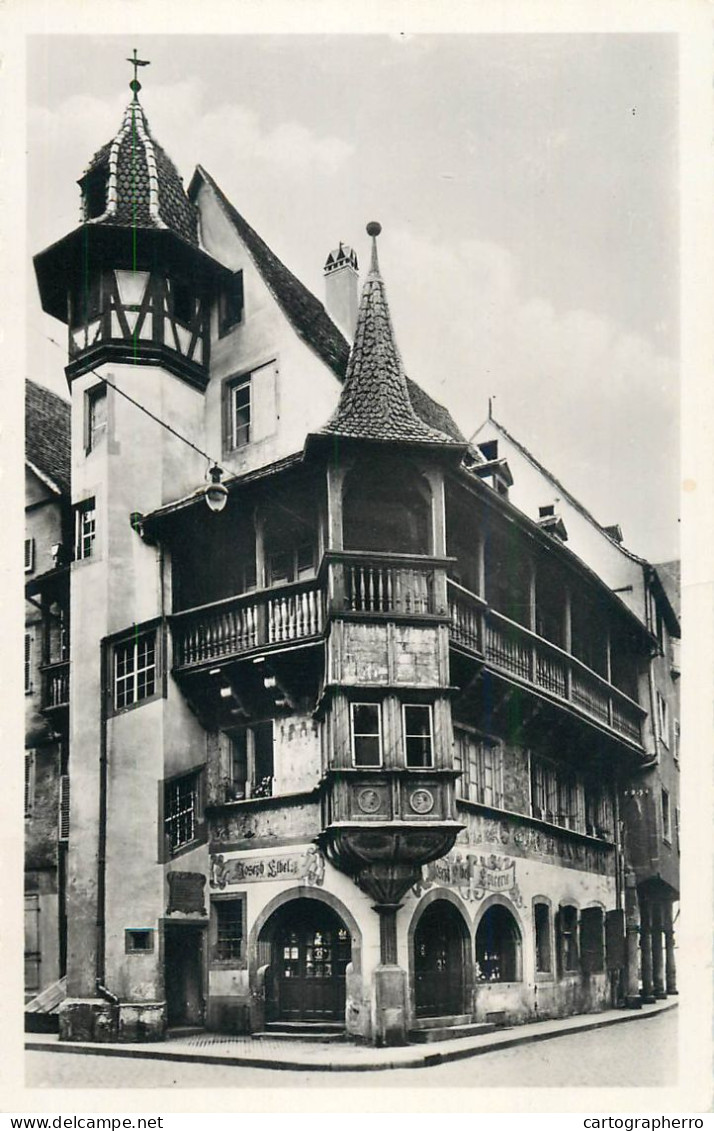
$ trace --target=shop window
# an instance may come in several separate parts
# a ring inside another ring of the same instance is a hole
[[[95,449],[102,438],[106,435],[107,425],[107,392],[106,387],[103,383],[87,391],[85,395],[85,450],[87,454]]]
[[[94,555],[94,547],[96,536],[96,511],[94,498],[90,498],[74,507],[75,525],[74,556],[76,561],[86,560]]]
[[[29,573],[33,572],[35,565],[35,542],[34,538],[27,538],[24,542],[24,572]]]
[[[381,765],[382,755],[380,715],[380,704],[351,703],[352,748],[353,764],[358,767],[376,767]]]
[[[462,771],[459,789],[460,795],[466,799],[490,806],[499,808],[504,806],[503,777],[503,749],[499,744],[465,732],[457,732],[455,741],[458,753],[458,762]]]
[[[244,930],[244,907],[245,897],[239,897],[212,901],[212,906],[215,918],[215,958],[220,961],[231,962],[240,961],[243,956]]]
[[[198,771],[172,779],[164,784],[164,831],[168,850],[172,854],[197,840],[201,816],[200,807],[200,791],[201,775]]]
[[[125,932],[125,953],[130,954],[151,953],[154,949],[154,933],[153,929],[127,929]]]
[[[574,906],[565,905],[561,907],[558,913],[558,942],[559,964],[561,973],[569,973],[578,971],[579,967],[577,933],[578,911]]]
[[[536,960],[535,967],[537,973],[552,973],[551,923],[550,908],[547,903],[535,903],[533,908],[534,920],[535,948],[535,956]]]
[[[662,832],[663,838],[666,843],[671,844],[672,837],[671,818],[670,796],[668,791],[664,787],[661,791],[662,825]]]
[[[506,907],[497,904],[488,908],[480,921],[476,935],[476,956],[475,977],[478,982],[511,982],[520,980],[520,932],[513,916]]]
[[[159,663],[157,630],[141,631],[137,629],[131,635],[115,643],[112,650],[113,710],[118,711],[156,697],[159,691]]]
[[[239,728],[232,734],[232,779],[229,799],[238,800],[273,796],[274,787],[274,742],[273,721],[268,721]]]
[[[580,964],[584,973],[596,973],[603,972],[605,967],[604,940],[604,918],[602,909],[597,907],[583,909],[580,916]]]
[[[430,706],[418,705],[403,705],[403,717],[405,757],[406,766],[412,768],[431,767],[433,763],[432,722],[432,712]]]
[[[244,305],[243,272],[240,270],[233,274],[231,278],[220,290],[218,300],[218,329],[219,337],[223,337],[242,321]]]

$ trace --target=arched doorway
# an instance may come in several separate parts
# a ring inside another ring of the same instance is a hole
[[[476,934],[475,964],[475,981],[480,982],[511,982],[521,980],[521,935],[515,918],[507,908],[500,904],[492,904],[484,913],[479,923]]]
[[[276,910],[260,932],[259,943],[268,949],[270,971],[266,986],[268,997],[266,1004],[268,1020],[298,1022],[343,1020],[345,1015],[345,972],[351,957],[351,935],[343,920],[325,903],[312,899],[295,899]]]
[[[464,1014],[465,973],[468,963],[469,934],[462,915],[452,903],[439,899],[429,904],[419,919],[414,934],[415,1009],[417,1017],[432,1017]]]

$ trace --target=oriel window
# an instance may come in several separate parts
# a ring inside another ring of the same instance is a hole
[[[403,705],[404,742],[405,746],[405,760],[407,767],[414,768],[433,766],[432,713],[430,705]]]
[[[351,708],[353,764],[359,767],[376,767],[381,765],[382,759],[380,716],[380,704],[351,703]]]

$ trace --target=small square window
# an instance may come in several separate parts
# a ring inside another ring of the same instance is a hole
[[[121,710],[153,697],[157,692],[158,684],[157,637],[156,629],[145,632],[137,632],[130,637],[115,644],[113,651],[113,681],[114,693],[113,704],[115,710]]]
[[[76,561],[85,560],[94,555],[94,546],[96,535],[96,517],[95,500],[91,498],[75,506],[75,539],[74,556]]]
[[[136,953],[151,953],[154,949],[154,930],[148,929],[127,929],[125,932],[125,953],[129,954]]]
[[[355,766],[364,767],[375,767],[380,766],[382,761],[380,715],[380,704],[365,704],[353,703],[351,706],[353,762]]]
[[[242,958],[243,942],[243,899],[218,900],[213,903],[216,921],[216,939],[215,958],[221,961],[238,961]]]
[[[431,767],[433,763],[431,707],[422,705],[404,705],[403,712],[405,755],[406,767],[414,768]]]
[[[33,572],[35,565],[35,542],[34,538],[26,538],[24,544],[24,572],[29,573]]]
[[[236,272],[220,291],[218,301],[218,329],[219,337],[223,337],[242,321],[244,304],[243,279],[243,271]]]

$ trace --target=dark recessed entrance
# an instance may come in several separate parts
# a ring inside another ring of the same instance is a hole
[[[450,903],[444,900],[436,900],[428,906],[419,920],[414,935],[415,1006],[417,1017],[429,1017],[459,1015],[467,1012],[464,1005],[465,971],[468,959],[469,941],[467,928],[459,911]]]
[[[268,986],[268,1019],[284,1021],[340,1021],[345,1017],[345,971],[351,956],[351,936],[343,921],[326,905],[316,900],[298,899],[278,910],[267,923],[261,935],[270,945],[270,976]]]
[[[170,924],[165,925],[164,940],[165,988],[166,997],[167,1021],[168,1027],[202,1025],[204,1020],[203,971],[203,946],[204,930],[201,926]]]

